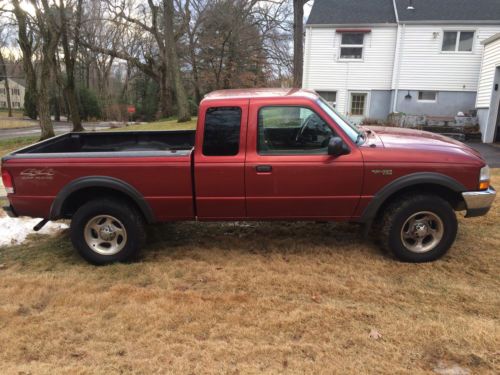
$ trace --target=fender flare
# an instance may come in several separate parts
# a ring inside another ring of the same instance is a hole
[[[148,223],[152,223],[155,222],[155,216],[150,206],[139,191],[131,185],[124,181],[116,178],[104,176],[88,176],[75,179],[61,189],[55,198],[51,206],[50,213],[50,219],[55,220],[61,217],[63,205],[68,197],[72,194],[86,188],[105,188],[117,191],[126,195],[136,203]]]
[[[381,206],[394,194],[403,189],[406,188],[423,184],[429,184],[436,185],[447,188],[457,193],[461,193],[467,190],[465,186],[453,178],[443,174],[432,172],[418,172],[397,178],[377,192],[365,209],[359,221],[361,222],[370,224],[372,222]]]

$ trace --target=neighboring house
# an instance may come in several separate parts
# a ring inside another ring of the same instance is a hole
[[[384,121],[391,112],[401,112],[409,114],[439,116],[454,116],[459,112],[467,113],[475,109],[484,46],[481,42],[500,32],[500,0],[315,0],[306,28],[303,87],[317,90],[327,100],[334,103],[339,110],[358,122],[367,117]]]
[[[484,50],[478,90],[476,104],[482,135],[482,140],[487,143],[494,142],[500,142],[500,32],[482,42],[484,46]]]
[[[10,91],[10,95],[11,105],[12,109],[24,109],[24,103],[25,87],[26,85],[24,80],[18,79],[8,78],[8,82]],[[4,79],[0,79],[0,109],[8,108],[7,98]]]

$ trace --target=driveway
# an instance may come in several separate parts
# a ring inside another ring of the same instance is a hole
[[[487,144],[476,142],[469,142],[468,145],[476,150],[481,153],[481,154],[485,159],[490,167],[495,168],[500,168],[500,144]]]
[[[36,136],[40,134],[40,128],[37,124],[36,126],[18,128],[4,129],[0,129],[0,139],[9,139],[21,137],[32,136]],[[88,131],[103,130],[111,128],[113,126],[118,126],[122,125],[118,123],[102,122],[97,122],[93,123],[83,123],[84,128]],[[53,124],[54,130],[56,134],[60,134],[68,132],[72,130],[72,124],[68,122],[58,122]]]

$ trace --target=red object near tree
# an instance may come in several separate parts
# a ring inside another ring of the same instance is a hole
[[[136,107],[132,105],[128,105],[127,108],[127,113],[132,114],[134,114],[136,111]]]

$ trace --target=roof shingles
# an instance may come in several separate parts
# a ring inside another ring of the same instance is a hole
[[[434,22],[465,21],[469,22],[474,21],[500,23],[500,0],[412,0],[414,10],[408,10],[409,0],[396,0],[400,22],[422,22],[429,21]],[[396,19],[392,0],[315,0],[314,4],[307,22],[308,25],[334,25],[357,24],[378,24],[395,23]]]

